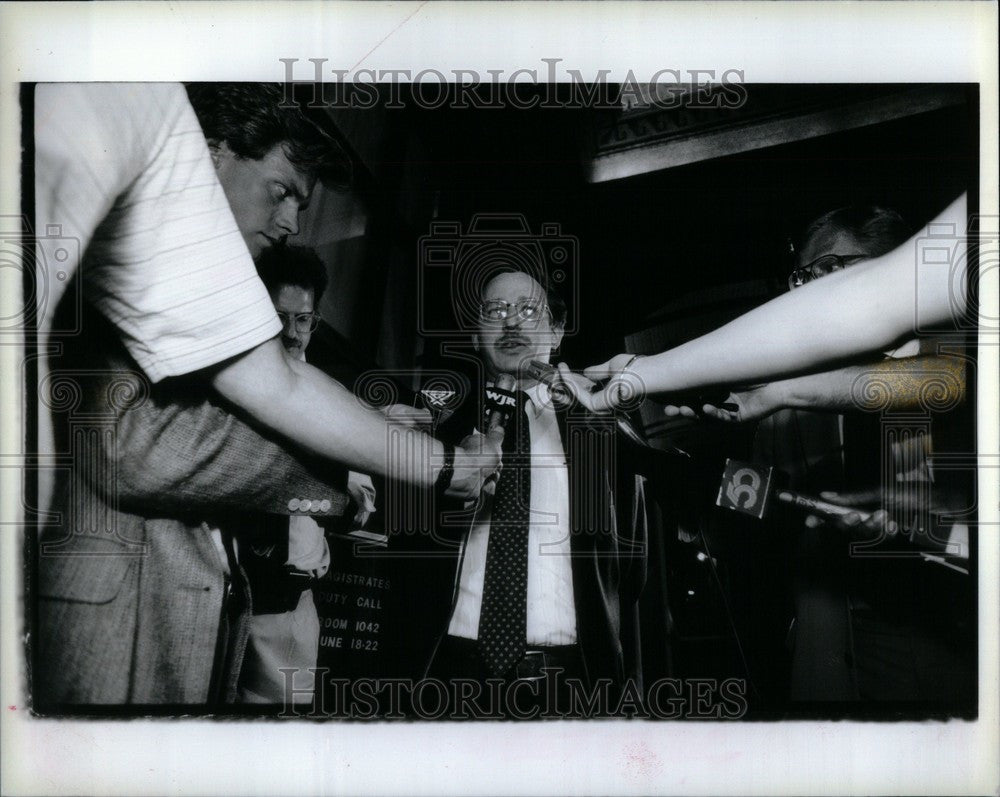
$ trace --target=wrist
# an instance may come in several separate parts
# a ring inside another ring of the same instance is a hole
[[[621,370],[621,375],[626,378],[630,377],[641,382],[642,378],[639,371],[642,370],[642,362],[645,358],[645,355],[635,354],[624,365]]]
[[[617,374],[608,385],[614,389],[609,392],[609,408],[613,410],[622,410],[630,407],[634,409],[645,397],[645,384],[642,377],[637,372],[637,366],[644,359],[644,355],[634,354],[620,368]]]
[[[809,409],[811,405],[805,393],[799,389],[799,379],[790,379],[770,383],[763,389],[768,393],[767,398],[774,411],[782,409]]]
[[[442,443],[443,449],[443,462],[442,466],[438,472],[434,484],[434,490],[439,495],[444,494],[450,486],[454,475],[455,451],[455,446],[449,443]]]

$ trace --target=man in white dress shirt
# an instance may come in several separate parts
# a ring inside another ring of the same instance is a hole
[[[484,491],[461,545],[451,613],[435,647],[428,674],[443,679],[501,680],[532,692],[536,702],[524,715],[521,695],[514,706],[478,705],[490,715],[530,716],[539,712],[580,713],[570,705],[553,706],[539,690],[544,668],[556,668],[566,679],[577,679],[586,691],[601,685],[612,691],[599,698],[598,711],[605,708],[630,677],[635,677],[636,655],[628,647],[635,618],[636,601],[645,579],[646,521],[640,481],[614,463],[621,460],[614,427],[581,413],[561,409],[553,403],[549,388],[529,377],[524,367],[532,360],[548,362],[564,336],[566,304],[527,273],[502,270],[483,284],[475,343],[489,388],[506,373],[516,378],[515,410],[506,428],[503,464],[492,495]],[[484,428],[474,406],[460,409],[438,430],[443,439],[462,436],[470,423]]]

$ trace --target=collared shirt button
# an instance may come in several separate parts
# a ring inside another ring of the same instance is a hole
[[[291,511],[298,511],[300,508],[300,499],[296,498],[292,498],[288,503],[288,509]]]

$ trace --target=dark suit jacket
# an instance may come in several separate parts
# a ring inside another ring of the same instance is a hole
[[[646,579],[647,517],[642,477],[635,472],[636,450],[619,434],[613,419],[595,417],[577,409],[557,414],[569,472],[571,556],[578,639],[589,679],[607,678],[617,685],[639,674],[636,603]],[[422,581],[421,607],[433,614],[431,639],[434,645],[445,635],[457,590],[460,547],[455,543],[470,529],[475,510],[464,510],[457,502],[445,502],[441,509],[447,518],[430,544],[445,558],[414,558],[409,564],[416,568],[422,566],[435,574]],[[437,429],[439,438],[456,443],[477,427],[482,427],[476,402],[469,402]],[[453,578],[443,577],[448,570]]]
[[[240,513],[296,514],[303,499],[309,499],[309,515],[334,516],[345,511],[344,472],[294,455],[214,402],[205,386],[192,380],[172,379],[151,387],[111,333],[89,325],[84,350],[74,350],[68,373],[78,388],[65,439],[73,460],[57,488],[56,515],[44,530],[38,548],[32,679],[35,706],[43,710],[83,704],[205,704],[209,699],[226,575],[203,520]],[[233,698],[245,635],[246,610],[238,617],[231,669],[221,674],[220,700]],[[241,571],[233,573],[233,588],[246,592],[245,580]],[[68,365],[55,362],[53,374]]]

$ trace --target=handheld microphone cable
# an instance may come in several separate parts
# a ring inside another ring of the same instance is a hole
[[[704,520],[700,518],[698,526],[699,530],[698,535],[704,553],[714,580],[719,591],[727,621],[736,644],[738,655],[746,676],[748,684],[755,700],[762,703],[761,695],[754,682],[732,611],[725,589],[717,570],[715,561],[710,551],[707,538],[704,529]]]

